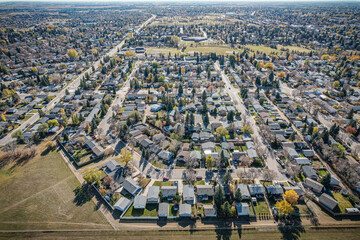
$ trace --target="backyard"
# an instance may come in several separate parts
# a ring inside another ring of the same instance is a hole
[[[127,217],[157,217],[158,215],[157,204],[146,204],[146,205],[145,209],[134,209],[133,207],[134,205],[131,206],[125,214],[124,216]]]
[[[343,196],[340,192],[333,192],[334,199],[335,198],[338,202],[338,210],[342,213],[346,213],[346,208],[353,208],[353,207],[349,200],[348,201],[348,197]]]

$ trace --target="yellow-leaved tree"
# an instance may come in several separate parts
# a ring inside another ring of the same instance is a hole
[[[76,50],[74,49],[69,49],[67,53],[70,58],[73,59],[78,56],[78,54]]]
[[[297,204],[299,197],[299,195],[292,189],[293,190],[286,191],[283,195],[286,201],[290,203],[293,207],[296,203]]]
[[[276,202],[275,206],[278,211],[280,215],[286,215],[291,214],[294,210],[294,209],[290,203],[284,200],[281,201],[277,202]]]
[[[127,167],[128,163],[133,160],[133,157],[130,151],[125,147],[121,150],[121,153],[119,157],[118,157],[121,162],[125,163],[125,167]]]
[[[91,168],[87,170],[84,176],[85,181],[90,184],[94,183],[96,184],[100,184],[100,182],[102,170],[99,170],[95,168]]]

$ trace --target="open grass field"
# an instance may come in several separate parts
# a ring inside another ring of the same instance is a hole
[[[339,240],[343,239],[352,240],[358,239],[359,229],[357,228],[341,229],[308,229],[300,230],[296,229],[292,230],[285,230],[281,231],[277,230],[232,230],[234,231],[226,230],[189,231],[114,231],[80,232],[52,232],[46,233],[42,232],[34,233],[0,233],[0,238],[7,239],[11,238],[12,239],[50,239],[54,240],[61,239],[116,239],[141,240],[146,239],[173,240],[194,239],[199,240],[222,239],[239,239],[248,240],[271,239],[316,240]]]
[[[169,51],[171,55],[178,54],[182,53],[180,52],[182,51],[175,48],[158,48],[154,47],[156,48],[148,48],[146,52],[148,53],[146,54],[150,54],[161,53],[165,55],[168,55],[169,53]]]
[[[98,211],[86,192],[82,188],[79,183],[58,152],[54,151],[43,155],[40,146],[37,155],[26,162],[19,163],[12,162],[1,168],[0,173],[0,212],[0,230],[7,230],[50,229],[66,229],[97,228],[106,229],[110,227],[102,214]]]
[[[275,49],[262,45],[244,45],[241,47],[249,48],[249,49],[254,51],[255,52],[259,51],[260,52],[266,53],[267,55],[273,53],[273,52],[277,53],[281,53],[282,51],[283,50],[288,49],[290,52],[291,54],[291,51],[305,52],[306,53],[310,52],[311,50],[302,47],[294,46],[285,46],[279,45],[278,44],[277,49]]]
[[[219,46],[213,45],[215,46],[202,46],[192,47],[188,47],[185,49],[185,53],[192,52],[199,52],[204,54],[207,53],[213,53],[226,55],[227,53],[232,54],[235,50],[235,53],[239,53],[243,51],[240,49],[235,49],[225,46]]]

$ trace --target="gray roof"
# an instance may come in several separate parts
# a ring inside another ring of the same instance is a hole
[[[180,204],[179,209],[179,214],[180,216],[184,216],[191,215],[191,206],[192,205],[188,204],[184,203],[186,204]]]
[[[250,198],[250,193],[248,189],[246,184],[237,184],[237,189],[240,189],[241,194],[243,198],[245,197]]]
[[[315,170],[310,166],[309,166],[306,165],[302,167],[303,172],[305,176],[305,177],[315,179],[317,179],[317,174]]]
[[[147,200],[146,196],[141,195],[137,195],[136,197],[135,195],[134,202],[134,208],[140,206],[140,208],[145,208],[146,202],[146,198]]]
[[[175,186],[162,186],[161,190],[162,194],[166,196],[167,195],[176,195],[177,191],[177,187]]]
[[[131,202],[130,200],[124,197],[122,197],[114,204],[114,208],[115,208],[119,210],[124,211],[126,208]]]
[[[121,167],[120,164],[118,164],[115,160],[111,160],[107,162],[105,166],[106,166],[109,171],[111,172],[115,170],[116,170],[116,169]]]
[[[339,202],[327,194],[325,193],[323,193],[319,198],[319,202],[323,204],[327,207],[332,210],[337,206],[338,203]]]
[[[198,185],[197,187],[196,185],[197,195],[202,195],[213,196],[214,194],[214,190],[212,185]]]
[[[183,188],[183,197],[184,201],[192,200],[195,199],[194,188],[194,186],[190,185],[184,185]]]
[[[159,197],[160,187],[158,186],[150,186],[148,190],[147,197],[147,199],[157,198]]]
[[[250,194],[252,195],[250,196],[259,195],[257,194],[263,195],[264,193],[264,189],[263,185],[259,184],[249,184],[248,186]]]
[[[270,194],[277,195],[282,194],[284,193],[283,188],[279,185],[268,185],[266,186],[265,186],[267,193]]]
[[[304,186],[311,189],[316,193],[321,193],[324,187],[322,184],[312,179],[308,178],[306,178],[304,184]]]
[[[300,165],[308,165],[310,164],[310,160],[308,158],[304,157],[298,157],[296,158],[295,159],[296,163]]]
[[[256,151],[252,149],[249,149],[248,148],[247,153],[250,158],[258,158],[258,155]]]
[[[249,203],[236,203],[236,207],[238,216],[241,215],[250,215],[250,208],[248,204]]]
[[[303,196],[303,192],[301,188],[297,186],[284,186],[284,190],[285,192],[287,191],[294,190],[299,196]]]
[[[167,216],[165,217],[167,217],[169,213],[169,204],[167,203],[160,203],[159,205],[158,212],[158,216],[163,217]]]
[[[217,210],[215,205],[203,205],[204,213],[205,216],[217,216]]]
[[[130,177],[127,177],[124,182],[123,185],[124,189],[130,193],[133,194],[135,193],[137,189],[141,188],[140,184],[135,181]]]

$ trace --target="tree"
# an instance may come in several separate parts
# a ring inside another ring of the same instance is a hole
[[[274,170],[266,169],[265,168],[263,175],[265,181],[271,181],[275,178],[276,174]]]
[[[329,188],[330,186],[331,179],[331,175],[332,174],[328,173],[323,177],[322,176],[321,183],[322,184],[324,185],[324,187]]]
[[[270,63],[267,63],[265,64],[265,68],[272,71],[274,70],[274,68],[273,64],[269,62]]]
[[[357,129],[356,128],[351,126],[347,126],[345,129],[345,131],[351,134],[355,135],[357,133]]]
[[[121,162],[125,163],[125,167],[127,167],[128,163],[133,160],[133,157],[130,151],[125,147],[121,150],[121,153],[119,157],[118,157]]]
[[[354,109],[350,109],[352,110],[348,113],[347,118],[348,119],[353,119],[354,111]]]
[[[48,122],[48,126],[51,127],[55,126],[59,126],[59,124],[57,120],[55,119],[50,120]]]
[[[175,204],[179,204],[181,201],[181,197],[178,192],[177,192],[174,197],[174,200]]]
[[[24,141],[23,131],[20,129],[18,130],[17,130],[13,133],[12,133],[11,137],[14,138],[16,138],[17,142],[20,143]]]
[[[73,59],[77,57],[78,55],[77,51],[74,49],[69,49],[67,53],[70,58]]]
[[[245,134],[253,134],[253,131],[249,125],[244,125],[241,130],[243,130],[241,131]]]
[[[238,188],[235,193],[235,197],[234,197],[236,202],[239,203],[242,201],[242,195],[240,189]]]
[[[225,194],[222,186],[221,185],[217,185],[219,186],[215,189],[214,196],[214,200],[215,204],[218,208],[219,210],[221,206],[224,203],[225,199]]]
[[[297,204],[298,198],[299,200],[299,195],[292,189],[293,190],[286,191],[283,195],[284,199],[288,202],[293,206],[296,204]]]
[[[209,117],[207,112],[206,112],[203,119],[204,126],[207,127],[209,123]]]
[[[94,183],[98,185],[100,184],[100,182],[102,171],[95,168],[91,168],[87,170],[84,176],[85,181],[90,184],[92,184]]]
[[[2,112],[1,115],[1,121],[5,122],[6,120],[6,118],[4,114]]]
[[[228,131],[222,126],[221,126],[217,128],[216,131],[217,136],[222,137],[226,137],[224,136],[228,135]]]
[[[55,145],[53,141],[48,141],[46,144],[46,150],[49,151],[53,151],[55,149]]]
[[[227,116],[227,120],[230,122],[233,122],[234,120],[234,115],[235,115],[233,111],[229,111],[231,112],[228,112]]]
[[[232,215],[231,206],[227,200],[222,206],[221,204],[221,212],[224,217],[230,217]]]
[[[289,202],[288,202],[284,200],[283,200],[279,202],[276,202],[275,206],[278,211],[280,215],[287,215],[293,212],[294,210],[294,209]]]
[[[39,134],[41,137],[45,137],[48,132],[49,128],[49,125],[47,123],[43,123],[39,125],[38,130]]]
[[[210,169],[213,167],[214,160],[212,156],[210,155],[206,157],[206,166],[209,170]]]
[[[339,88],[340,86],[340,82],[339,81],[335,81],[333,84],[334,88]]]
[[[223,177],[222,180],[223,184],[228,185],[231,183],[233,178],[232,177],[230,172],[228,170]]]
[[[108,187],[110,186],[110,185],[113,181],[113,180],[110,176],[106,176],[103,180],[103,184]]]

